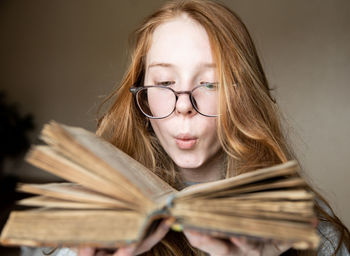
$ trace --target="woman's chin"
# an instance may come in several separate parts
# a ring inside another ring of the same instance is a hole
[[[174,159],[175,164],[180,168],[185,169],[195,169],[200,167],[203,163],[203,162],[197,159]]]

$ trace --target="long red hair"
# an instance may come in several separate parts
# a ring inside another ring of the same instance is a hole
[[[111,103],[108,110],[100,119],[97,134],[101,136],[155,172],[170,184],[179,189],[182,184],[175,165],[162,148],[149,125],[148,121],[137,108],[129,89],[133,84],[143,84],[145,72],[145,59],[150,46],[153,32],[159,25],[180,15],[185,14],[203,26],[208,34],[219,77],[220,115],[217,119],[217,132],[225,157],[226,177],[233,176],[259,168],[288,161],[294,157],[281,128],[280,117],[277,106],[271,95],[269,86],[254,45],[246,27],[238,16],[224,5],[212,1],[202,0],[178,0],[169,2],[147,18],[135,32],[131,57],[131,62],[117,90],[112,93],[105,101]],[[149,255],[199,255],[202,253],[190,247],[183,235],[170,232],[162,242],[153,248]],[[342,242],[350,249],[349,231],[334,214],[330,215],[316,203],[316,210],[319,215],[320,220],[329,221],[340,233],[339,247]],[[312,255],[316,252],[306,251],[299,251],[299,255]],[[320,200],[326,204],[331,209],[325,200],[315,192]],[[298,251],[290,250],[286,254],[294,254]]]

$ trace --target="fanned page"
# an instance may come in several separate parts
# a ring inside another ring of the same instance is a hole
[[[109,180],[105,179],[97,174],[86,169],[60,154],[48,146],[37,146],[31,150],[27,156],[27,161],[36,166],[43,169],[68,181],[70,181],[89,189],[93,190],[121,201],[124,205],[136,210],[137,209],[141,211],[147,205],[142,205],[137,197],[131,193],[129,193]]]
[[[191,229],[216,236],[226,238],[232,236],[241,236],[243,235],[249,237],[254,240],[266,240],[273,239],[274,241],[291,244],[294,249],[316,249],[319,243],[319,238],[314,228],[310,225],[306,225],[303,223],[280,220],[275,220],[260,218],[252,218],[241,216],[220,215],[204,212],[192,212],[183,219],[182,224],[185,228]]]
[[[19,201],[18,202],[19,205],[28,206],[33,206],[47,208],[72,209],[107,209],[116,210],[116,207],[99,203],[83,202],[69,200],[53,198],[54,197],[40,196],[35,196],[29,198],[23,199]],[[120,211],[124,208],[119,208]]]
[[[237,176],[222,180],[194,185],[187,188],[181,191],[176,194],[176,198],[183,198],[188,197],[190,198],[198,196],[203,196],[204,194],[213,195],[212,192],[219,193],[223,190],[224,194],[226,190],[237,190],[237,194],[245,191],[239,191],[240,187],[246,184],[249,184],[248,190],[254,191],[254,189],[252,186],[256,182],[260,181],[265,180],[261,185],[262,186],[266,187],[270,186],[265,181],[271,178],[271,186],[278,186],[282,187],[286,186],[305,185],[305,181],[298,176],[299,167],[297,161],[288,161],[286,163],[242,174]],[[294,179],[286,180],[280,184],[276,184],[275,180],[272,179],[276,177],[280,177],[282,176],[292,176]],[[255,190],[259,190],[260,188],[255,189]]]
[[[65,126],[52,122],[44,128],[42,137],[49,146],[37,146],[32,149],[27,158],[32,164],[71,182],[41,185],[37,184],[22,184],[17,187],[20,191],[36,194],[36,196],[21,200],[18,204],[40,208],[33,210],[18,212],[12,212],[1,235],[1,243],[11,245],[46,246],[77,246],[116,247],[141,240],[163,218],[170,217],[176,219],[176,224],[225,238],[238,234],[260,239],[273,239],[291,243],[298,249],[316,248],[319,239],[315,230],[317,219],[314,212],[313,193],[307,190],[307,185],[298,173],[299,167],[295,160],[279,165],[254,171],[224,180],[195,185],[178,192],[152,172],[130,157],[96,135],[81,128]]]
[[[1,235],[1,243],[9,245],[50,246],[80,246],[87,245],[105,248],[109,247],[113,248],[134,242],[140,241],[154,220],[164,217],[164,213],[159,214],[153,213],[160,207],[157,200],[175,192],[173,188],[149,170],[127,155],[94,134],[83,129],[65,126],[53,122],[44,127],[42,134],[44,140],[49,145],[33,147],[27,156],[27,160],[34,165],[71,182],[40,185],[36,184],[22,184],[18,186],[18,190],[39,195],[21,200],[17,203],[26,206],[41,208],[19,212],[12,212]]]
[[[63,200],[76,202],[83,203],[96,206],[108,208],[133,209],[130,204],[112,197],[110,197],[86,188],[78,184],[70,183],[53,183],[49,184],[20,184],[17,186],[17,190],[22,192],[35,194],[51,198],[58,200]],[[30,199],[24,199],[18,203],[22,204]],[[28,205],[34,205],[32,204],[25,203]]]
[[[319,238],[315,229],[317,219],[314,212],[314,194],[306,189],[306,183],[298,174],[298,165],[296,161],[291,161],[283,164],[246,173],[229,179],[203,184],[199,184],[181,191],[175,195],[170,212],[184,228],[190,228],[218,236],[227,237],[238,234],[252,237],[256,239],[272,239],[290,243],[297,249],[317,248]]]
[[[126,193],[130,193],[138,197],[140,202],[145,203],[151,201],[155,202],[155,200],[163,195],[175,192],[173,188],[148,169],[126,154],[111,144],[92,133],[81,128],[62,125],[55,122],[52,122],[44,127],[42,134],[43,139],[56,150],[72,159],[80,165],[105,179],[114,183],[120,188],[124,190]]]

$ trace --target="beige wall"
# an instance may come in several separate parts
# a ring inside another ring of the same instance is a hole
[[[350,172],[347,161],[350,157],[350,104],[348,99],[350,95],[350,14],[350,2],[346,0],[288,0],[253,1],[249,0],[223,1],[239,14],[247,25],[255,40],[270,82],[278,101],[288,121],[288,130],[298,156],[310,177],[332,203],[344,221],[350,226],[349,186]],[[106,95],[121,78],[127,62],[127,36],[144,16],[159,6],[162,1],[144,1],[140,0],[122,1],[46,1],[42,0],[22,1],[13,0],[0,2],[0,84],[8,93],[9,99],[21,103],[22,111],[34,113],[38,129],[33,138],[43,123],[53,119],[69,124],[84,126],[94,131],[96,107],[101,101],[101,96]],[[8,169],[18,174],[24,179],[34,176],[43,179],[48,177],[24,164],[15,166],[9,165]]]

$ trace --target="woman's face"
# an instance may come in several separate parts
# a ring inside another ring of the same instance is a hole
[[[217,77],[215,64],[213,58],[207,33],[203,27],[188,17],[184,15],[162,24],[155,29],[152,40],[152,43],[146,59],[146,64],[145,85],[168,85],[176,91],[189,91],[199,84],[206,82],[217,82]],[[181,94],[178,98],[175,111],[169,116],[163,119],[151,119],[151,124],[156,135],[162,146],[178,167],[183,168],[199,168],[210,161],[217,157],[220,146],[217,136],[216,129],[216,117],[207,117],[200,114],[193,108],[188,94]],[[165,100],[159,99],[159,106],[166,104]],[[207,102],[209,106],[213,102]]]

